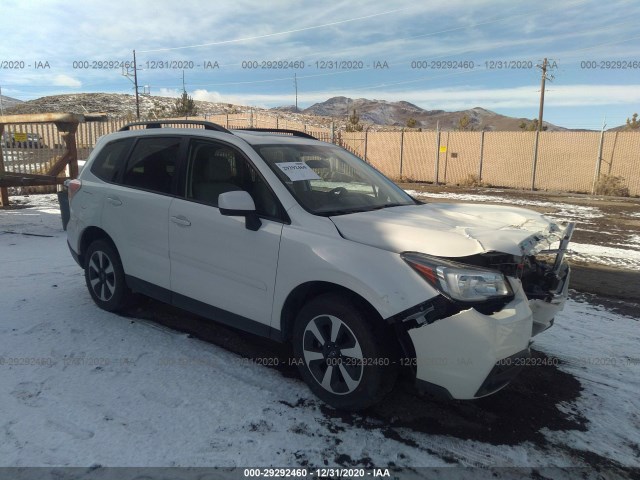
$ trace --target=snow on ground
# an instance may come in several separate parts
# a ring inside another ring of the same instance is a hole
[[[99,310],[91,301],[81,272],[69,254],[54,195],[28,197],[29,208],[0,211],[1,318],[0,323],[0,466],[258,466],[339,465],[342,458],[353,459],[356,465],[416,467],[479,466],[583,466],[591,452],[623,466],[640,467],[640,323],[640,312],[635,318],[615,314],[590,303],[569,301],[553,328],[537,337],[537,348],[559,363],[560,369],[578,380],[583,389],[576,398],[557,407],[567,414],[586,418],[584,429],[541,428],[543,443],[526,440],[509,444],[494,444],[456,436],[454,425],[448,429],[446,414],[440,420],[445,426],[437,435],[410,428],[390,427],[377,420],[356,415],[349,421],[328,413],[298,378],[285,378],[280,372],[249,361],[229,351],[149,321],[127,318]],[[544,403],[545,391],[538,391],[530,401]],[[425,399],[420,409],[444,408]],[[543,385],[551,391],[562,386]]]
[[[521,199],[492,195],[445,192],[436,193],[407,190],[409,194],[415,197],[425,197],[434,198],[443,201],[450,199],[468,202],[478,202],[503,203],[525,207],[530,206],[552,209],[544,215],[556,221],[566,222],[570,221],[577,222],[577,229],[584,231],[596,231],[585,228],[585,225],[593,224],[592,220],[605,216],[598,207],[543,201],[532,199]],[[612,246],[605,246],[586,244],[579,244],[571,242],[567,256],[570,260],[595,263],[635,270],[640,269],[640,235],[628,235],[627,243],[617,243]],[[608,232],[597,231],[600,235],[615,235]]]
[[[640,250],[634,250],[588,244],[581,244],[570,242],[570,251],[568,257],[573,260],[581,261],[591,263],[596,263],[630,269],[640,270]],[[626,246],[638,248],[640,245],[628,245]]]
[[[545,208],[550,208],[560,210],[552,214],[546,214],[552,218],[564,221],[575,221],[584,224],[591,223],[591,219],[603,217],[604,215],[599,208],[591,206],[584,206],[565,203],[543,201],[539,201],[534,199],[520,199],[491,195],[459,193],[445,192],[434,193],[411,190],[406,190],[407,194],[417,197],[426,197],[435,198],[441,200],[451,199],[469,202],[480,202],[503,203],[521,206],[533,206]]]

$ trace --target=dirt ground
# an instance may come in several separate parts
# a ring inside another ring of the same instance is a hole
[[[412,183],[400,184],[404,189],[432,193],[445,193],[468,194],[512,198],[517,201],[524,200],[531,200],[556,204],[566,203],[588,207],[595,207],[601,211],[604,216],[589,218],[589,224],[582,223],[576,218],[576,229],[571,240],[576,243],[609,246],[625,243],[630,235],[640,235],[640,198],[603,197],[572,193],[554,193],[542,191],[531,191],[500,189],[454,187]],[[572,268],[571,288],[577,291],[636,303],[640,296],[640,271],[584,262],[570,261]],[[557,213],[556,218],[561,218],[563,209],[560,205],[556,207],[529,205],[517,205],[543,213]],[[427,198],[426,202],[448,202],[459,203],[468,201],[445,198]],[[501,201],[496,205],[505,205]]]

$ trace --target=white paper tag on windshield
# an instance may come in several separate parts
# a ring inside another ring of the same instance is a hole
[[[310,180],[316,180],[321,178],[305,163],[303,162],[285,162],[281,163],[277,163],[275,164],[289,179],[293,181]]]

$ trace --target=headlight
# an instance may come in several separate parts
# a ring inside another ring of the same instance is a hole
[[[507,280],[502,273],[495,271],[457,263],[415,252],[407,252],[400,255],[404,260],[431,285],[446,296],[454,300],[466,302],[479,302],[497,298],[513,296],[513,292]]]

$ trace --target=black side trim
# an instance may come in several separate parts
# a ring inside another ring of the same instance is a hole
[[[431,299],[409,308],[386,319],[387,323],[396,323],[401,322],[409,329],[434,322],[454,315],[462,311],[473,308],[483,315],[491,315],[499,311],[515,298],[511,296],[497,299],[493,299],[482,302],[467,302],[455,301],[448,298],[440,293]],[[425,318],[422,321],[418,322],[421,317]]]
[[[188,297],[132,276],[126,274],[126,280],[127,284],[133,291],[138,292],[163,302],[170,304],[206,318],[249,333],[261,336],[282,342],[283,338],[281,331],[275,329],[267,325]]]
[[[420,379],[416,379],[415,384],[416,389],[421,393],[427,393],[443,399],[452,400],[454,399],[450,392],[446,388]]]
[[[436,295],[435,297],[396,314],[386,319],[387,323],[400,323],[406,326],[407,329],[415,328],[425,323],[430,324],[438,320],[452,316],[463,310],[460,305],[452,302],[442,295]],[[417,321],[423,316],[424,320],[419,322]]]
[[[524,350],[504,359],[498,361],[493,368],[475,395],[475,397],[482,397],[498,391],[512,381],[518,374],[526,363],[524,360],[530,358],[531,354],[529,348]]]
[[[67,239],[67,244],[71,254],[76,263],[82,268],[84,268],[82,261],[80,257],[77,252],[74,251],[70,244],[68,240]]]

